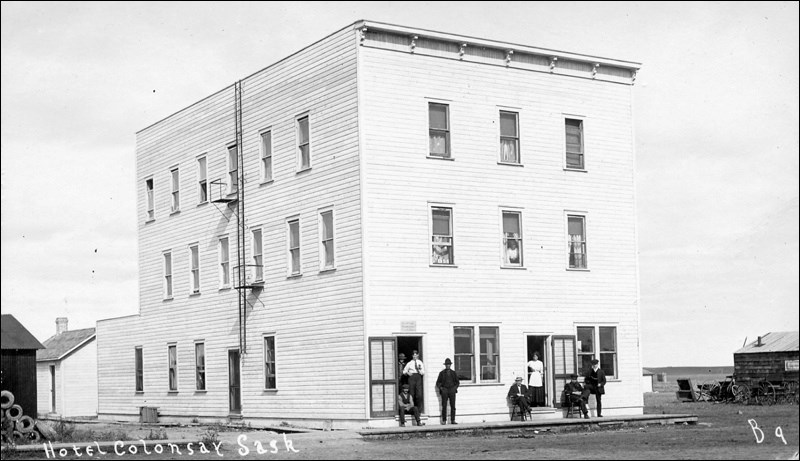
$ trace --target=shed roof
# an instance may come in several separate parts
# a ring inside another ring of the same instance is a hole
[[[95,337],[95,328],[66,331],[51,337],[44,342],[45,349],[37,352],[37,362],[55,360],[60,360],[73,351],[87,343]]]
[[[649,375],[653,375],[656,374],[652,371],[646,368],[642,368],[642,372],[643,376]]]
[[[758,346],[758,339],[746,345],[740,349],[734,352],[735,354],[750,353],[779,352],[783,352],[796,351],[800,350],[800,332],[796,331],[787,331],[785,332],[769,332],[761,337],[761,346]]]
[[[2,314],[0,321],[0,349],[4,350],[19,349],[43,349],[44,347],[12,314]]]

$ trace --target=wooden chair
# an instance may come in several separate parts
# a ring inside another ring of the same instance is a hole
[[[531,420],[532,416],[531,407],[528,407],[527,415],[523,415],[519,405],[516,405],[511,398],[507,398],[507,404],[511,407],[510,414],[510,419],[512,422],[517,415],[523,422],[527,417],[527,420]]]
[[[568,394],[566,397],[566,405],[567,409],[566,418],[571,418],[577,416],[578,418],[582,418],[580,402],[580,397],[576,398]]]

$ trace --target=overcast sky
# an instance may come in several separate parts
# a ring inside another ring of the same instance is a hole
[[[3,2],[2,10],[2,314],[13,314],[42,342],[55,332],[55,317],[69,316],[71,329],[94,327],[96,320],[138,313],[135,159],[135,132],[350,24],[361,19],[643,63],[634,88],[642,355],[644,366],[733,365],[732,353],[748,340],[771,331],[798,330],[798,3],[794,2],[592,2],[382,2],[215,3]]]

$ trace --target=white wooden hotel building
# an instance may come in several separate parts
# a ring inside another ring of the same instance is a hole
[[[642,413],[632,90],[637,63],[360,20],[137,133],[140,314],[97,322],[100,419],[139,419],[140,407],[156,407],[160,420],[243,420],[253,425],[296,424],[332,428],[395,425],[397,353],[418,349],[425,365],[423,414],[438,424],[440,402],[434,384],[446,357],[462,378],[456,405],[460,422],[509,419],[506,391],[536,350],[544,360],[547,404],[535,417],[562,417],[559,400],[565,379],[597,357],[609,377],[603,415]]]

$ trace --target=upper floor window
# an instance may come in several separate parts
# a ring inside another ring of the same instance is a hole
[[[288,244],[289,275],[297,275],[301,274],[300,245],[300,234],[299,219],[292,219],[287,222]]]
[[[333,211],[331,210],[321,211],[319,216],[320,234],[320,254],[321,270],[332,269],[335,267],[334,241],[334,230]]]
[[[169,384],[169,391],[177,391],[178,387],[177,378],[178,380],[177,371],[177,350],[176,345],[168,345],[168,362]]]
[[[255,281],[259,282],[264,280],[263,275],[263,250],[262,229],[258,228],[252,230],[252,259],[253,269],[252,273]]]
[[[228,146],[228,194],[233,194],[238,192],[238,172],[239,162],[237,145]]]
[[[149,221],[154,219],[154,182],[153,178],[150,178],[145,181],[146,183],[146,219]]]
[[[518,122],[518,116],[517,112],[500,111],[500,152],[501,162],[517,164],[521,163],[520,152]]]
[[[451,154],[450,147],[449,107],[445,104],[431,102],[428,104],[429,108],[429,152],[430,156],[446,158],[450,158]]]
[[[521,212],[503,211],[502,216],[503,233],[502,237],[503,259],[503,265],[508,266],[515,266],[519,267],[523,266],[523,259],[522,255],[523,247],[521,225]]]
[[[271,131],[266,131],[261,134],[261,178],[262,182],[270,181],[273,179],[272,162],[272,140]]]
[[[180,210],[180,188],[179,169],[176,167],[171,170],[171,183],[172,187],[171,196],[172,197],[171,212],[176,212]]]
[[[199,245],[192,245],[190,247],[191,275],[191,293],[195,294],[200,292],[200,274],[199,251]]]
[[[230,286],[231,280],[230,260],[229,245],[229,240],[226,236],[219,239],[219,254],[220,276],[220,280],[222,287],[226,287]]]
[[[572,169],[585,169],[584,158],[583,121],[579,119],[573,119],[565,118],[566,154],[566,167]]]
[[[309,116],[305,115],[297,119],[296,123],[298,154],[298,171],[302,171],[311,167],[310,133],[309,120]]]
[[[164,279],[164,298],[169,299],[173,297],[172,264],[172,255],[171,251],[163,252],[163,259],[164,267],[163,265]]]
[[[477,338],[475,334],[476,327],[470,326],[455,326],[454,331],[454,354],[455,360],[454,369],[462,382],[484,383],[489,382],[499,382],[499,327],[477,326],[478,333]],[[478,368],[476,368],[475,355],[476,349],[478,353]]]
[[[431,207],[431,213],[432,245],[431,264],[438,265],[454,265],[454,248],[452,218],[452,208],[438,207]]]
[[[587,268],[586,240],[585,233],[585,217],[576,215],[568,215],[568,247],[569,255],[568,260],[569,268],[574,268],[583,269]]]
[[[599,360],[600,367],[608,377],[617,377],[617,351],[616,330],[616,326],[577,326],[577,330],[579,370],[582,374],[587,373],[591,368],[591,361],[595,359]],[[599,342],[595,340],[599,337]]]
[[[202,156],[197,159],[198,194],[198,203],[204,203],[208,201],[207,167],[207,156]]]

